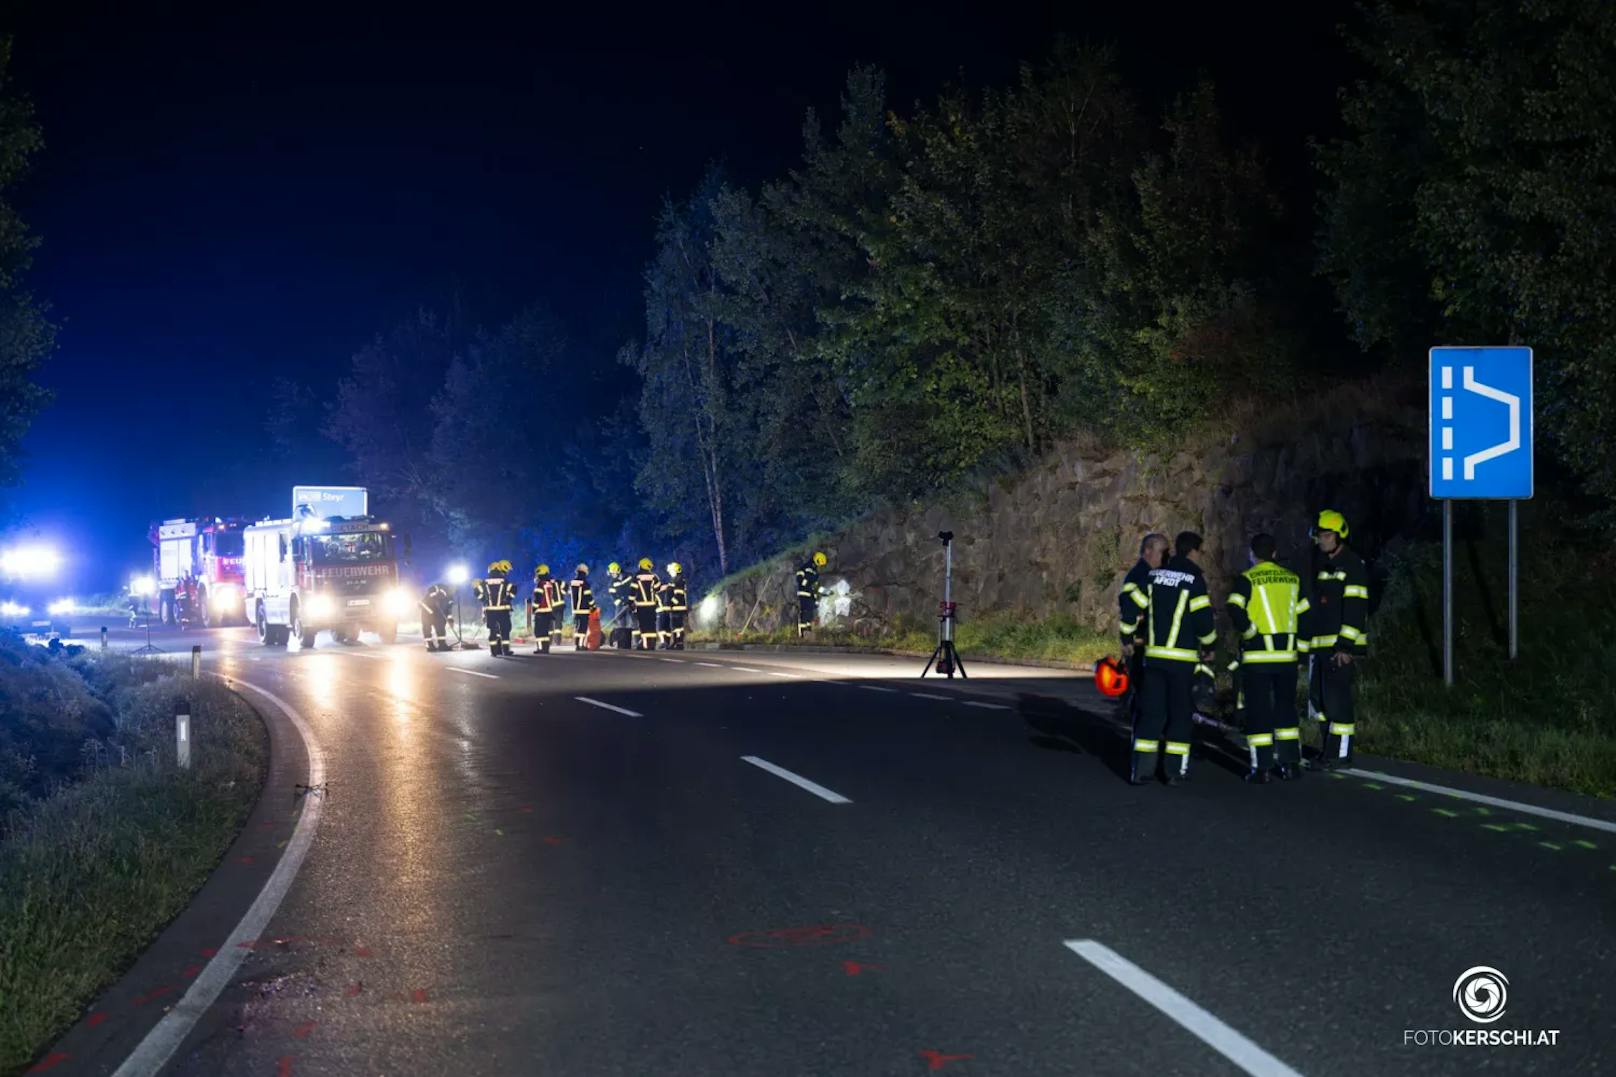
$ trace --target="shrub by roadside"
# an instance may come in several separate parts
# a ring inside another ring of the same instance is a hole
[[[57,775],[47,795],[12,811],[9,827],[0,844],[0,988],[0,1074],[19,1072],[39,1051],[81,1016],[84,1005],[117,977],[184,906],[220,860],[256,802],[267,765],[269,743],[261,721],[243,701],[212,680],[196,682],[164,665],[118,657],[81,656],[68,662],[57,660],[48,677],[62,685],[64,674],[93,689],[94,721],[43,730],[56,762],[63,756],[56,742],[73,733],[89,731],[73,773]],[[180,697],[190,701],[193,725],[192,769],[181,772],[174,763],[173,705]],[[15,669],[0,670],[0,686],[17,674]],[[81,698],[63,688],[63,697],[82,705]]]

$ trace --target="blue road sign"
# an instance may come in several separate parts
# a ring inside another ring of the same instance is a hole
[[[1433,347],[1429,353],[1429,489],[1433,499],[1527,499],[1533,497],[1532,387],[1532,350],[1527,347]]]

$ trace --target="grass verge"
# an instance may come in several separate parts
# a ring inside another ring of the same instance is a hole
[[[215,682],[174,675],[164,667],[115,657],[75,659],[85,678],[109,703],[116,729],[84,755],[93,761],[69,784],[11,814],[0,851],[0,1000],[0,1074],[16,1074],[83,1014],[83,1007],[127,968],[150,941],[179,913],[222,858],[256,802],[267,766],[268,742],[262,723],[245,703]],[[191,702],[193,738],[191,770],[179,771],[173,759],[173,703],[181,697]]]
[[[1030,620],[1007,615],[987,615],[960,622],[956,628],[956,646],[965,661],[973,657],[1001,659],[1007,661],[1032,660],[1086,663],[1118,650],[1114,635],[1099,633],[1070,619]],[[901,621],[888,630],[875,634],[856,634],[852,630],[820,627],[809,640],[799,641],[793,628],[738,633],[705,631],[692,632],[692,640],[723,643],[794,645],[800,642],[817,647],[842,645],[898,651],[929,652],[937,645],[936,626]]]

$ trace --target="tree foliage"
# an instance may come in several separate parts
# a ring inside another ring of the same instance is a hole
[[[32,235],[10,202],[10,193],[26,173],[31,160],[44,143],[30,102],[10,89],[8,73],[12,47],[10,37],[0,37],[0,483],[9,485],[17,480],[20,463],[20,443],[32,420],[48,398],[48,393],[33,380],[40,363],[54,348],[55,328],[47,319],[45,306],[27,290],[24,280],[39,240]]]
[[[1541,425],[1564,459],[1582,470],[1590,487],[1608,500],[1616,495],[1616,476],[1608,466],[1616,425],[1616,227],[1616,7],[1598,0],[1428,0],[1420,4],[1379,2],[1368,5],[1353,42],[1369,73],[1342,96],[1346,135],[1322,148],[1319,161],[1327,182],[1321,204],[1320,260],[1360,345],[1389,351],[1395,363],[1423,364],[1427,347],[1444,342],[1524,343],[1535,347],[1539,377]]]

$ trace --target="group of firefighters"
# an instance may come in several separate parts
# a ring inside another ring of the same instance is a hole
[[[1249,757],[1248,783],[1299,778],[1302,770],[1350,766],[1354,721],[1354,664],[1367,653],[1368,577],[1364,561],[1345,544],[1349,526],[1340,511],[1324,510],[1311,531],[1317,554],[1305,579],[1279,563],[1276,539],[1261,532],[1249,541],[1249,566],[1234,580],[1227,602],[1227,616],[1238,638],[1237,655],[1230,664]],[[1125,578],[1119,598],[1121,646],[1133,691],[1129,702],[1133,726],[1130,780],[1136,785],[1156,781],[1159,767],[1169,786],[1187,779],[1194,713],[1211,714],[1215,682],[1212,666],[1217,638],[1211,601],[1202,567],[1202,536],[1183,531],[1170,544],[1166,534],[1148,534],[1141,543],[1140,560]],[[1308,659],[1308,711],[1320,729],[1318,756],[1303,764],[1297,705],[1298,665]]]
[[[680,563],[666,565],[667,578],[658,575],[650,558],[640,558],[637,572],[627,574],[618,562],[609,563],[607,592],[615,605],[615,621],[636,650],[684,650],[689,589]],[[540,563],[535,570],[532,591],[525,604],[536,655],[561,647],[571,606],[573,646],[579,651],[591,646],[591,631],[598,632],[599,611],[587,564],[577,564],[572,580],[564,582],[551,574],[548,564]],[[517,600],[517,584],[509,578],[513,568],[509,559],[490,562],[485,577],[474,582],[473,591],[481,607],[492,655],[511,655],[512,615]],[[454,607],[454,592],[442,583],[431,584],[420,601],[423,637],[428,651],[449,650],[448,625]]]

